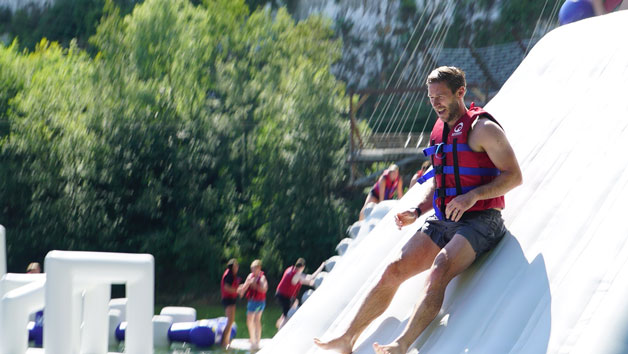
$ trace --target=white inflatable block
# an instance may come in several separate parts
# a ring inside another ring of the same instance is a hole
[[[154,345],[156,348],[160,348],[169,347],[170,343],[168,337],[168,331],[173,323],[173,319],[171,316],[159,315],[155,315],[152,320],[153,324],[153,331]]]
[[[325,271],[330,272],[334,267],[337,262],[340,258],[340,256],[331,256],[325,263]]]
[[[6,273],[0,280],[0,298],[12,290],[16,289],[22,286],[33,282],[40,281],[45,282],[46,278],[46,274],[44,273],[33,274],[21,273]]]
[[[301,304],[303,304],[311,295],[314,291],[313,289],[307,289],[309,290],[305,291],[301,298]]]
[[[322,272],[318,274],[318,275],[315,279],[314,284],[314,288],[318,288],[321,285],[325,278],[328,273],[326,272]]]
[[[290,308],[290,310],[288,312],[287,317],[288,319],[291,318],[298,309],[298,306],[297,306]]]
[[[173,320],[173,323],[186,322],[196,322],[196,311],[194,308],[188,307],[169,306],[163,308],[160,313],[160,315],[170,316]]]
[[[126,312],[127,298],[114,298],[116,299],[111,299],[109,302],[109,309],[111,310],[115,310],[113,309],[120,311],[120,322],[122,322],[126,321]]]
[[[127,303],[126,315],[128,324],[125,335],[125,352],[129,354],[153,354],[153,343],[151,321],[154,311],[154,260],[153,255],[95,252],[50,251],[44,261],[48,285],[45,292],[44,345],[46,354],[101,353],[106,353],[108,348],[108,316],[111,288],[111,284],[125,284]]]
[[[5,354],[25,354],[28,347],[28,331],[26,330],[28,325],[28,315],[33,312],[42,307],[44,303],[44,293],[45,281],[35,281],[27,284],[6,293],[0,300],[0,353]]]
[[[110,309],[108,313],[109,322],[108,333],[108,346],[111,346],[117,343],[117,339],[115,335],[115,332],[118,325],[122,322],[121,319],[121,311],[117,309]]]
[[[363,210],[363,212],[364,218],[368,218],[376,205],[378,204],[371,202],[370,204],[369,202]]]
[[[399,204],[399,200],[395,199],[389,199],[391,200],[386,200],[379,203],[374,206],[373,211],[370,216],[373,218],[381,219],[385,216],[394,208]]]
[[[43,307],[29,314],[29,321],[34,321],[36,320],[37,312],[44,310],[43,309]]]
[[[345,254],[349,247],[353,239],[349,238],[343,238],[336,247],[336,252],[341,256]]]
[[[359,232],[360,228],[362,224],[362,221],[356,221],[347,229],[347,233],[349,236],[349,237],[353,239],[356,238]]]

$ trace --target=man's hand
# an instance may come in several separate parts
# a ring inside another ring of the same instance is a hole
[[[455,222],[459,221],[463,214],[477,202],[477,199],[472,190],[470,192],[457,196],[448,203],[446,207],[445,214],[446,218]]]
[[[404,211],[395,215],[395,222],[399,230],[400,228],[400,231],[402,227],[413,223],[417,218],[417,217],[413,207],[412,209]]]

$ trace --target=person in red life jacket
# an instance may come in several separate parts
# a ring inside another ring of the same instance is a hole
[[[408,241],[402,249],[399,256],[386,267],[376,285],[371,289],[349,326],[338,336],[325,342],[315,337],[314,342],[320,347],[342,353],[350,353],[357,339],[366,327],[386,310],[401,283],[412,276],[427,270],[426,283],[418,297],[418,301],[403,331],[397,338],[387,345],[372,344],[376,353],[396,354],[406,353],[409,347],[434,319],[441,308],[446,287],[453,278],[464,271],[481,255],[495,247],[507,232],[500,213],[504,206],[504,194],[522,183],[522,176],[516,156],[502,128],[495,119],[482,109],[473,105],[467,108],[464,102],[466,90],[465,73],[456,67],[439,67],[430,73],[426,81],[430,102],[438,118],[431,133],[431,145],[423,152],[432,159],[433,168],[420,179],[419,184],[433,176],[429,190],[417,207],[396,214],[395,221],[399,229],[414,222],[423,214],[434,208],[435,213],[427,217],[422,227]]]
[[[595,15],[603,15],[615,11],[625,10],[628,9],[628,1],[624,0],[590,0],[592,6],[594,11]]]
[[[359,220],[364,220],[364,211],[369,204],[372,203],[377,204],[382,201],[392,199],[395,193],[397,194],[397,198],[400,199],[403,197],[403,183],[399,175],[399,170],[398,165],[392,164],[381,175],[368,194],[363,207],[360,213]]]
[[[288,313],[291,308],[298,305],[297,297],[302,284],[312,286],[317,276],[324,269],[325,263],[324,261],[315,272],[311,274],[303,274],[305,267],[305,261],[303,258],[299,258],[294,265],[287,268],[284,272],[281,280],[277,287],[275,296],[282,308],[282,314],[276,323],[276,328],[281,328],[288,321]]]
[[[428,158],[428,160],[424,161],[420,168],[412,178],[409,185],[409,188],[411,188],[417,183],[418,179],[422,177],[427,171],[431,166],[431,162]]]
[[[236,259],[230,259],[227,264],[227,268],[223,274],[221,281],[221,301],[225,309],[225,315],[227,318],[227,323],[224,330],[221,345],[226,348],[229,346],[231,339],[231,328],[235,320],[236,302],[238,295],[238,287],[240,283],[240,279],[237,275],[239,265]]]
[[[247,325],[250,337],[251,349],[255,350],[259,349],[259,345],[261,340],[262,327],[261,322],[262,313],[265,308],[266,293],[268,289],[268,285],[267,280],[261,268],[261,260],[254,260],[251,264],[251,272],[247,277],[244,283],[238,289],[238,293],[245,296],[248,300],[247,305]]]

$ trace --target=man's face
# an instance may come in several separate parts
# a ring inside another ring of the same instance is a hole
[[[446,123],[454,123],[459,119],[462,113],[462,109],[460,106],[459,99],[464,92],[464,88],[462,87],[458,89],[456,93],[452,92],[450,88],[443,82],[437,82],[428,84],[428,95],[431,104],[439,119]]]

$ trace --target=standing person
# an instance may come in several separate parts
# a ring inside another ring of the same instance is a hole
[[[418,273],[428,270],[425,286],[403,332],[389,345],[372,344],[377,353],[395,354],[404,353],[437,315],[442,304],[446,287],[453,278],[468,268],[477,257],[492,249],[507,233],[500,214],[505,205],[504,194],[522,183],[521,171],[513,150],[501,127],[494,118],[482,109],[472,105],[468,110],[464,103],[466,85],[464,71],[454,67],[439,67],[430,73],[426,81],[430,102],[438,117],[431,134],[431,146],[424,151],[432,158],[434,180],[430,190],[417,207],[398,213],[395,219],[397,226],[401,228],[414,222],[422,214],[435,207],[435,215],[428,217],[422,227],[404,246],[399,257],[388,265],[377,284],[371,289],[349,326],[341,335],[328,341],[314,340],[319,347],[342,353],[349,353],[362,331],[389,306],[395,293],[402,282]]]
[[[369,203],[373,203],[377,204],[382,201],[392,199],[395,193],[397,194],[397,198],[400,199],[403,197],[403,183],[399,175],[399,169],[397,165],[393,164],[386,169],[378,179],[378,180],[373,186],[366,198],[364,205],[360,213],[359,220],[364,220],[364,211]]]
[[[325,265],[324,261],[315,272],[311,274],[303,274],[305,267],[305,261],[303,258],[299,258],[294,265],[287,268],[284,272],[281,280],[276,289],[276,297],[282,308],[282,314],[276,323],[276,327],[280,329],[288,321],[288,312],[294,305],[298,305],[297,297],[302,284],[312,286],[317,276],[323,269]]]
[[[420,168],[415,174],[412,178],[409,185],[409,188],[412,188],[417,182],[427,171],[430,167],[431,165],[431,161],[429,160],[425,160],[427,161],[424,161]]]
[[[268,289],[268,285],[267,280],[261,268],[261,261],[257,259],[251,263],[251,272],[247,277],[244,284],[239,287],[238,291],[240,295],[244,294],[248,300],[247,307],[247,325],[249,332],[251,346],[251,350],[258,350],[261,339],[262,326],[261,321],[262,314],[265,307],[266,293]]]
[[[227,323],[224,330],[221,345],[226,349],[229,345],[231,340],[231,329],[235,320],[236,304],[238,293],[238,287],[240,283],[240,279],[237,275],[239,269],[239,265],[236,259],[230,259],[227,264],[227,268],[223,274],[221,281],[221,301],[225,309],[225,315],[227,318]]]

